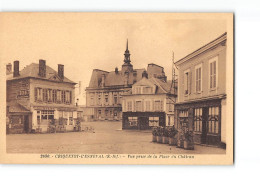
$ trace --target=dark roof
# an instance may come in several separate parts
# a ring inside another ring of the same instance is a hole
[[[124,84],[125,76],[123,75],[125,74],[120,71],[119,71],[116,73],[115,71],[107,72],[102,70],[94,69],[92,73],[92,76],[89,85],[90,88],[98,88],[100,85],[102,79],[102,75],[105,75],[105,87],[119,86],[123,86]],[[142,69],[134,69],[132,73],[131,71],[129,74],[128,84],[131,85],[134,83],[134,80],[138,81],[142,79],[142,74],[145,70],[144,68]]]
[[[50,67],[46,65],[46,77],[42,77],[38,75],[39,71],[39,64],[33,63],[31,63],[31,64],[27,66],[19,72],[20,75],[16,77],[13,77],[13,74],[11,74],[7,75],[7,80],[14,80],[24,78],[36,78],[40,79],[49,80],[57,82],[64,82],[73,84],[77,84],[64,76],[64,78],[62,81],[59,77],[58,74],[55,70]]]
[[[169,81],[166,82],[160,79],[152,77],[153,78],[146,79],[147,78],[142,78],[157,86],[156,94],[165,94],[169,93],[172,94],[176,94],[176,91],[175,93],[172,85],[172,83],[173,82]],[[130,90],[123,95],[130,95],[132,94],[132,90]],[[135,83],[138,84],[138,83],[139,82]],[[176,84],[175,86],[177,86]]]
[[[7,106],[9,107],[9,113],[22,112],[28,112],[28,113],[31,111],[20,104],[16,102],[7,102]]]

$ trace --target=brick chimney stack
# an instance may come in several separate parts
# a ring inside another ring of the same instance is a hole
[[[44,77],[46,77],[46,61],[41,59],[39,61],[39,76]]]
[[[58,64],[58,75],[63,81],[64,77],[64,65],[60,64]]]
[[[13,77],[16,77],[20,75],[19,72],[19,61],[17,60],[15,61],[14,62],[14,68]]]
[[[6,75],[13,73],[12,72],[12,64],[10,63],[9,62],[6,66]]]

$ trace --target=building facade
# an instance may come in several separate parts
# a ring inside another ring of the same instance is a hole
[[[116,67],[114,71],[109,72],[97,69],[93,70],[91,78],[89,85],[86,89],[86,106],[87,116],[88,120],[122,120],[122,95],[130,90],[133,84],[142,79],[142,74],[145,69],[134,69],[130,59],[130,52],[128,49],[128,41],[127,43],[126,50],[124,54],[124,62],[120,70]],[[163,67],[159,66],[155,64],[148,64],[147,71],[151,77],[157,77],[166,80],[167,78],[165,75]]]
[[[78,114],[74,99],[75,95],[74,91],[75,83],[64,76],[64,65],[58,64],[58,72],[47,66],[45,60],[39,60],[39,64],[32,63],[20,71],[19,68],[19,61],[14,61],[14,70],[12,73],[12,66],[7,65],[7,105],[7,133],[20,133],[41,132],[64,131],[73,131],[78,124],[77,119]]]
[[[176,90],[174,87],[172,82],[168,82],[161,79],[156,78],[152,77],[153,78],[148,79],[148,75],[145,70],[143,73],[143,78],[132,86],[131,90],[123,95],[122,105],[123,115],[122,125],[122,129],[131,129],[146,130],[156,126],[170,126],[174,125],[174,104],[176,101]]]
[[[226,139],[226,118],[225,114],[226,110],[226,45],[227,35],[225,32],[224,34],[190,54],[175,63],[179,70],[179,74],[178,78],[179,82],[178,87],[178,101],[175,105],[175,120],[178,128],[186,128],[194,132],[194,143],[221,146],[225,147]]]

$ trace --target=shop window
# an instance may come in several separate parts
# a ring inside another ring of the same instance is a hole
[[[69,125],[73,125],[73,117],[69,117]]]
[[[40,125],[41,121],[41,111],[37,111],[37,124]]]
[[[159,126],[159,117],[149,117],[149,126],[152,126],[150,127],[155,126]]]
[[[219,132],[219,107],[209,107],[208,125],[208,132],[214,134],[218,134]]]
[[[42,110],[41,113],[41,121],[43,125],[55,124],[54,123],[54,111],[52,110]]]
[[[63,112],[61,111],[59,111],[59,125],[63,125]]]
[[[202,108],[196,108],[194,112],[194,131],[197,132],[202,132]]]
[[[138,117],[128,117],[129,125],[130,126],[137,126],[138,122]]]

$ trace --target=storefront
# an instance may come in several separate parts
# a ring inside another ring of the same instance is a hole
[[[194,142],[198,144],[205,144],[209,145],[222,146],[221,139],[221,108],[222,110],[221,103],[222,99],[214,99],[212,100],[208,100],[193,102],[177,104],[175,105],[175,109],[177,117],[177,128],[180,129],[188,128],[188,129],[193,131],[194,135]]]
[[[123,112],[123,116],[122,127],[124,129],[132,129],[145,130],[153,128],[151,127],[161,126],[165,126],[165,112]]]
[[[32,122],[33,120],[32,126],[33,130],[37,133],[46,133],[58,132],[75,131],[77,124],[78,117],[76,108],[63,108],[43,107],[33,107],[33,115]]]

